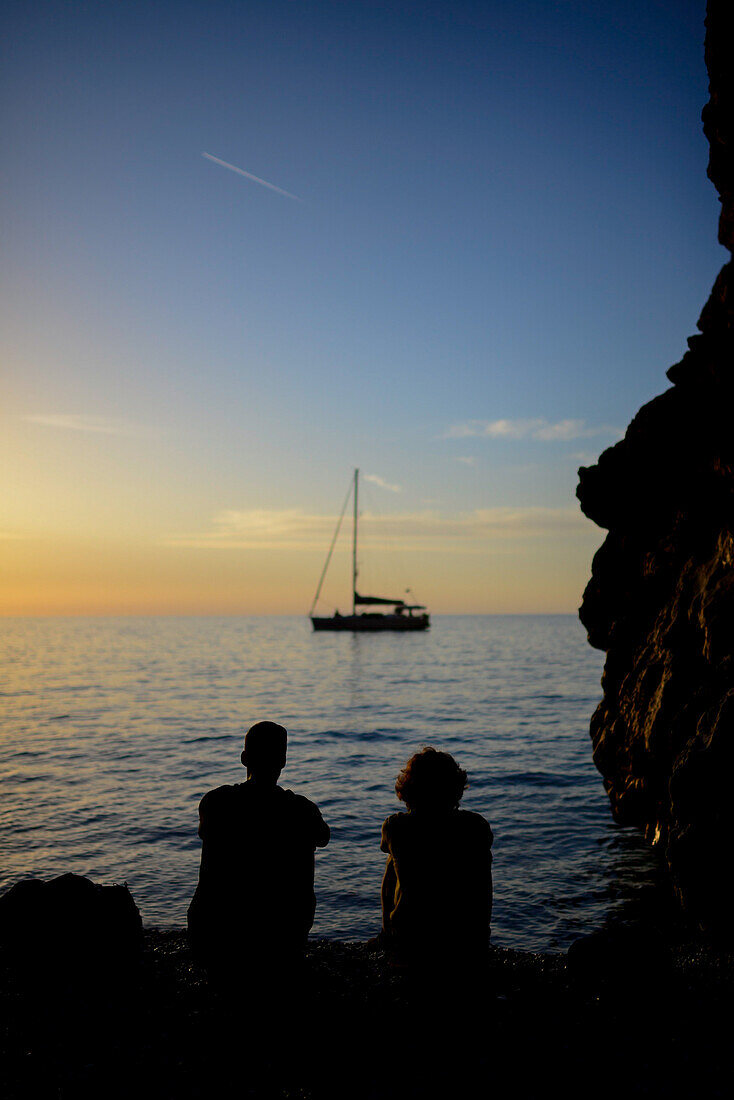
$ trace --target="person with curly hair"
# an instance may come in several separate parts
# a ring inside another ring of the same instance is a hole
[[[487,957],[492,898],[491,861],[492,830],[481,814],[458,809],[467,781],[467,775],[450,754],[428,747],[413,755],[399,775],[395,785],[397,797],[405,803],[407,812],[393,814],[383,822],[381,848],[388,856],[382,884],[383,943],[395,962],[407,965],[456,965]]]

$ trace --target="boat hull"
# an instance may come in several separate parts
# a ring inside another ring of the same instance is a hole
[[[430,623],[429,614],[412,616],[392,614],[366,614],[325,617],[317,617],[311,616],[311,621],[314,631],[365,632],[412,632],[428,630]]]

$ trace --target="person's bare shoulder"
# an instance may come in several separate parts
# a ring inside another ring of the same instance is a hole
[[[381,845],[381,851],[390,852],[390,846],[395,837],[400,835],[400,832],[403,826],[403,821],[407,816],[407,814],[398,812],[387,817],[384,821],[382,826]]]

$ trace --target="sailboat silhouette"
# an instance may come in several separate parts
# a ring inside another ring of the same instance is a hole
[[[425,606],[407,602],[401,598],[396,599],[376,596],[361,596],[357,590],[358,501],[359,483],[359,470],[355,468],[353,480],[343,506],[309,614],[314,631],[341,631],[364,632],[391,631],[424,631],[430,627],[430,617]],[[353,498],[352,590],[352,614],[341,615],[337,610],[332,617],[316,617],[314,613],[350,496]],[[390,606],[393,610],[388,612],[358,611],[359,607]]]

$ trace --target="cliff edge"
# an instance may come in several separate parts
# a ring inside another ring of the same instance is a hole
[[[603,453],[595,466],[580,469],[577,493],[584,514],[609,532],[595,559],[579,613],[592,645],[608,652],[602,683],[604,696],[590,723],[594,760],[604,779],[616,820],[642,828],[649,839],[663,849],[680,902],[701,926],[720,932],[728,931],[734,889],[727,859],[734,845],[734,816],[730,800],[734,758],[734,276],[731,260],[721,270],[682,360],[667,371],[672,387],[641,408],[621,441]],[[710,96],[702,117],[710,148],[708,174],[720,196],[719,240],[731,253],[734,248],[734,64],[734,38],[725,0],[708,0],[705,47]]]

